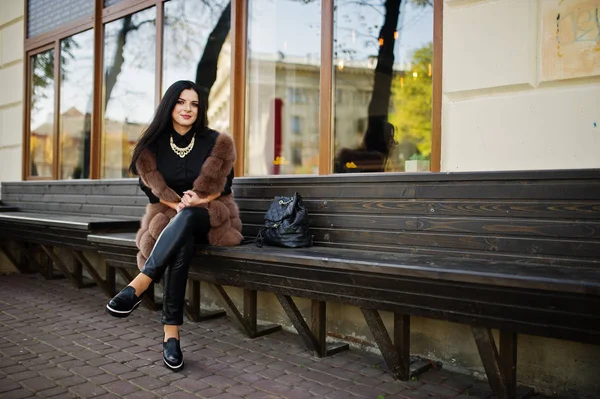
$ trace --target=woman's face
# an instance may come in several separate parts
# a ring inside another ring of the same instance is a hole
[[[174,129],[181,134],[185,134],[192,127],[198,116],[198,107],[199,99],[195,90],[187,89],[182,91],[176,104],[172,112],[172,117]]]

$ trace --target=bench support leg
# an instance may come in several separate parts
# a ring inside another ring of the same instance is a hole
[[[408,380],[410,376],[410,358],[409,354],[410,346],[410,316],[406,315],[394,314],[394,341],[393,343],[377,310],[361,308],[363,314],[371,332],[383,356],[385,362],[393,377],[402,380]]]
[[[80,268],[83,266],[106,295],[110,298],[114,295],[109,287],[105,281],[101,277],[94,268],[85,257],[83,253],[79,251],[73,251],[74,254]],[[81,276],[82,272],[80,269],[78,272],[78,277]]]
[[[116,295],[116,268],[112,267],[107,261],[105,266],[106,280],[106,284],[108,296],[111,298]]]
[[[256,290],[244,290],[243,316],[240,312],[223,287],[219,284],[211,284],[210,286],[214,292],[221,300],[223,306],[231,317],[233,321],[239,329],[247,334],[251,338],[256,338],[262,336],[281,330],[281,326],[276,324],[261,326],[257,325],[257,294]]]
[[[28,274],[33,272],[28,266],[25,256],[25,252],[21,246],[20,251],[20,257],[18,260],[8,248],[4,245],[0,244],[0,252],[3,252],[6,257],[15,267],[21,274]]]
[[[290,296],[281,294],[276,294],[276,296],[287,315],[299,334],[308,350],[314,355],[321,357],[329,356],[342,351],[349,349],[349,345],[345,343],[331,343],[328,345],[326,341],[326,302],[313,300],[311,306],[311,327],[309,327],[305,319]]]
[[[208,311],[203,311],[201,308],[201,282],[199,281],[190,280],[189,282],[191,285],[190,296],[190,300],[186,302],[185,308],[185,312],[188,318],[194,322],[198,322],[221,317],[225,316],[226,314],[225,310]]]
[[[81,288],[77,279],[69,270],[62,260],[57,256],[52,247],[49,247],[45,245],[41,245],[41,247],[48,257],[49,257],[50,261],[49,272],[52,276],[52,263],[56,265],[58,268],[68,279],[76,288]]]
[[[512,399],[516,397],[516,380],[517,338],[516,333],[506,332],[500,332],[500,355],[497,349],[493,335],[489,328],[478,327],[472,326],[473,334],[490,386],[498,399]]]

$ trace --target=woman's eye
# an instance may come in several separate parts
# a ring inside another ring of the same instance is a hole
[[[192,106],[197,108],[198,107],[198,103],[192,103]]]

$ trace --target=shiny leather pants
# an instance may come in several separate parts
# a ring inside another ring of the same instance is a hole
[[[141,272],[157,283],[163,278],[163,305],[162,324],[173,325],[183,325],[183,313],[185,302],[185,295],[189,265],[195,252],[195,242],[197,237],[201,241],[206,241],[206,236],[210,228],[210,223],[207,209],[199,207],[186,207],[174,216],[159,236]]]

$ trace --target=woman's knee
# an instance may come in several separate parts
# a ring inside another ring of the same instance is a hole
[[[174,219],[177,221],[177,224],[184,228],[192,228],[200,223],[204,222],[206,219],[208,222],[208,213],[207,209],[203,208],[193,207],[185,207],[178,212]]]

